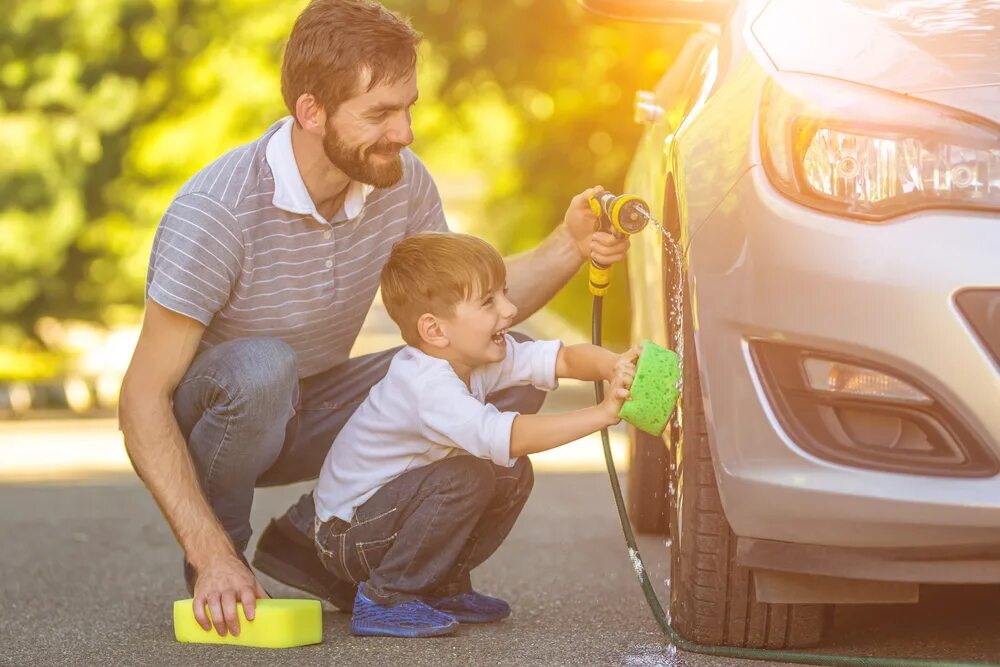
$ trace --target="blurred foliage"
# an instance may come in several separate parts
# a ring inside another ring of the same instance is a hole
[[[0,346],[39,346],[35,326],[41,317],[77,318],[110,324],[139,318],[150,242],[161,213],[180,185],[199,168],[233,146],[252,140],[284,113],[279,82],[283,43],[305,1],[245,0],[8,0],[0,30],[0,201]],[[590,17],[571,0],[386,0],[387,5],[405,15],[426,35],[418,71],[422,97],[414,115],[416,150],[437,177],[446,201],[454,202],[470,230],[483,235],[507,254],[531,248],[557,224],[572,195],[594,184],[620,190],[627,161],[640,133],[630,119],[633,91],[653,86],[686,36],[687,28],[631,25]],[[608,344],[625,344],[628,306],[622,269],[606,312]],[[555,309],[583,328],[589,320],[590,304],[582,274],[554,302]]]

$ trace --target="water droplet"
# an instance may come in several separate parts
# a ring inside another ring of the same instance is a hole
[[[664,543],[667,549],[668,548],[669,549],[672,545],[672,537],[667,537]]]

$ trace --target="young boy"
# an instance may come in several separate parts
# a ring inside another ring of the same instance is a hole
[[[469,573],[500,547],[527,499],[534,479],[528,455],[565,444],[620,421],[617,414],[634,376],[635,349],[620,356],[594,345],[562,346],[559,341],[519,341],[508,333],[518,310],[506,297],[506,271],[501,257],[487,242],[461,233],[422,233],[396,243],[380,277],[383,302],[408,345],[394,357],[387,372],[339,433],[324,463],[314,494],[317,514],[315,542],[324,565],[339,578],[361,584],[356,595],[351,626],[353,634],[416,637],[450,634],[460,622],[488,622],[503,619],[511,612],[507,602],[473,591]],[[555,389],[561,377],[612,382],[604,403],[570,413],[533,415],[502,412],[485,401],[488,394],[511,386],[529,384],[545,390]]]

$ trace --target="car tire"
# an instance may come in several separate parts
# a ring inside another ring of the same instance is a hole
[[[680,437],[674,440],[670,452],[671,521],[672,525],[670,607],[673,628],[684,638],[703,644],[775,649],[811,647],[820,643],[832,622],[833,604],[778,604],[757,602],[750,570],[735,564],[736,538],[724,514],[709,446],[693,336],[688,315],[685,319],[685,355]],[[685,313],[689,315],[689,300],[685,298]]]
[[[669,477],[669,451],[661,438],[650,435],[629,424],[628,428],[630,447],[630,454],[628,476],[628,512],[634,530],[639,533],[667,535],[670,531],[670,500],[668,491]]]

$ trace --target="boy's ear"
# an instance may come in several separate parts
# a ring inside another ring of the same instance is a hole
[[[447,347],[449,343],[449,339],[440,322],[436,316],[430,313],[425,313],[418,318],[417,326],[418,335],[423,342],[431,346],[441,349]]]

